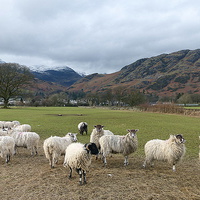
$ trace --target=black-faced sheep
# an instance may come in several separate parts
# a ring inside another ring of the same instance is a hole
[[[128,155],[136,151],[138,146],[138,142],[136,132],[140,130],[138,129],[129,129],[127,134],[122,136],[120,135],[106,135],[102,136],[99,140],[100,148],[100,152],[101,152],[103,156],[104,164],[105,165],[107,164],[106,157],[111,153],[119,153],[123,155],[125,159],[124,162],[124,166],[128,165]]]
[[[88,124],[85,122],[80,122],[78,125],[78,129],[81,135],[83,135],[84,131],[87,135],[88,129]]]
[[[79,182],[80,185],[88,183],[86,181],[86,171],[88,171],[88,169],[91,163],[91,156],[92,154],[96,155],[98,154],[98,150],[95,144],[96,143],[90,143],[83,145],[85,144],[79,143],[73,143],[68,146],[65,153],[64,166],[64,167],[68,166],[70,170],[69,178],[73,177],[72,176],[72,170],[75,169],[77,173],[78,173],[80,177]],[[83,182],[82,180],[83,177]]]
[[[151,140],[146,143],[144,148],[146,157],[144,162],[143,167],[146,167],[147,164],[150,164],[152,167],[153,165],[153,161],[156,160],[162,161],[166,161],[170,164],[173,165],[173,171],[175,171],[175,164],[179,161],[181,160],[185,153],[186,149],[184,144],[185,142],[185,140],[182,135],[178,134],[179,135],[170,135],[169,139],[167,140],[163,140],[157,139]]]
[[[52,136],[48,138],[44,141],[43,147],[46,158],[49,160],[49,165],[50,163],[51,168],[54,168],[55,163],[59,162],[58,161],[59,156],[64,155],[65,155],[65,151],[68,146],[69,145],[73,142],[77,142],[77,133],[69,133],[64,136],[65,137]]]

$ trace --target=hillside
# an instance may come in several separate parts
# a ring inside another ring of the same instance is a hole
[[[61,69],[51,69],[43,71],[32,71],[33,75],[37,78],[43,81],[52,82],[53,82],[62,86],[69,86],[71,85],[82,78],[82,76],[80,75],[72,69],[68,67],[65,67]]]
[[[161,96],[174,94],[181,93],[189,93],[187,92],[196,93],[200,93],[200,49],[195,50],[183,50],[176,52],[168,54],[161,54],[161,55],[149,58],[144,58],[124,67],[119,71],[115,73],[109,74],[98,74],[98,73],[87,76],[81,79],[71,86],[70,86],[68,90],[73,91],[77,91],[83,89],[84,92],[99,92],[103,91],[107,89],[112,89],[119,86],[122,86],[126,89],[134,90],[135,89],[151,93],[155,93]]]

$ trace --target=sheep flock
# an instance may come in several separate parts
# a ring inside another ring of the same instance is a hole
[[[138,142],[137,133],[140,129],[127,129],[127,133],[118,135],[109,130],[104,130],[104,126],[99,124],[98,125],[94,125],[90,135],[89,141],[85,144],[79,142],[77,137],[83,137],[83,133],[88,134],[88,123],[84,122],[81,122],[77,125],[79,134],[69,132],[61,137],[53,135],[43,141],[43,153],[48,161],[51,168],[55,167],[59,160],[63,163],[63,167],[69,168],[69,179],[72,179],[73,168],[79,174],[79,184],[82,185],[87,183],[86,178],[86,172],[88,172],[94,154],[96,157],[99,153],[101,156],[102,168],[107,166],[107,156],[110,154],[120,154],[124,156],[124,166],[129,165],[128,156],[137,151],[138,147]],[[31,125],[27,124],[22,124],[18,121],[0,121],[0,156],[4,159],[6,164],[10,162],[11,165],[12,163],[11,157],[16,154],[18,148],[27,148],[30,152],[32,156],[37,156],[40,137],[38,133],[32,131]],[[168,139],[164,140],[158,139],[154,139],[147,141],[144,147],[145,156],[144,163],[140,165],[145,169],[148,165],[153,166],[153,161],[164,161],[171,165],[174,172],[176,170],[175,166],[184,156],[186,151],[185,142],[186,141],[180,133],[176,135],[170,135]],[[199,161],[200,159],[200,145],[199,147]],[[92,161],[95,162],[101,162],[97,161]]]

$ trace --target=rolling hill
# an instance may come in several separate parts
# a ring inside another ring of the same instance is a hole
[[[124,89],[144,91],[150,93],[155,93],[160,96],[170,95],[180,93],[200,93],[200,49],[195,50],[183,50],[175,52],[168,54],[163,54],[153,57],[140,59],[133,63],[123,67],[120,71],[110,74],[99,74],[97,73],[84,77],[76,82],[67,89],[70,91],[77,91],[82,90],[85,92],[101,92],[106,90],[115,88],[119,86],[124,88]]]

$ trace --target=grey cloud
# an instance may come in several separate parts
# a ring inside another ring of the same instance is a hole
[[[54,0],[43,0],[45,1],[33,0],[28,1],[22,0],[1,0],[2,11],[0,14],[0,59],[9,62],[17,62],[28,66],[33,65],[67,65],[75,70],[90,73],[109,73],[118,71],[124,66],[133,62],[140,58],[149,57],[164,53],[168,53],[184,49],[194,49],[199,48],[200,36],[200,14],[199,10],[200,2],[197,0],[186,1],[182,0],[172,1],[143,0],[138,2],[129,0],[125,1],[120,0],[112,1],[91,1],[87,0],[83,1],[77,0],[72,1]]]

